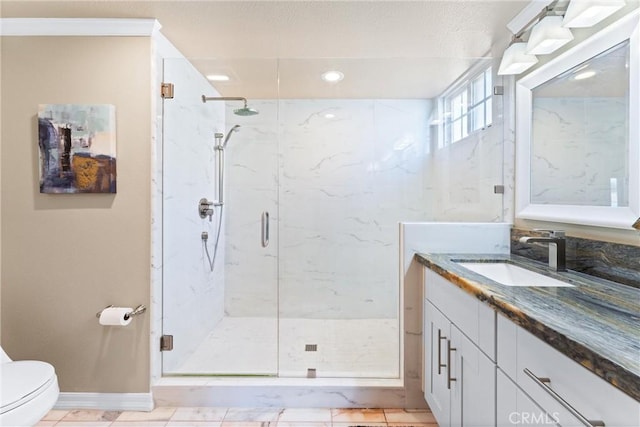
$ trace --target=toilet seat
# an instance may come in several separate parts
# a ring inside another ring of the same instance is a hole
[[[32,425],[38,422],[50,409],[55,403],[58,397],[59,391],[57,379],[53,366],[45,362],[37,361],[16,361],[0,364],[1,379],[0,398],[0,426],[17,426]]]

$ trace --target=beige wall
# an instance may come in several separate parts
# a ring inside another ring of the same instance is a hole
[[[2,42],[1,87],[2,93],[1,224],[2,346],[11,357],[18,359],[33,358],[47,361],[55,365],[63,392],[149,392],[149,311],[125,328],[101,327],[94,314],[109,304],[132,306],[150,303],[150,278],[151,39],[141,37],[3,37]],[[48,195],[38,193],[37,107],[39,103],[115,104],[116,108],[117,143],[117,194],[74,194]]]

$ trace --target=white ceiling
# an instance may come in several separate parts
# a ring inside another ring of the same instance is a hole
[[[492,50],[499,56],[511,37],[505,25],[530,1],[520,0],[371,1],[323,0],[291,1],[219,1],[215,0],[201,1],[18,1],[2,0],[0,12],[3,17],[76,17],[155,18],[162,24],[162,32],[203,74],[221,72],[231,73],[232,81],[214,85],[223,95],[253,98],[428,98],[436,96],[478,59],[490,55]],[[337,68],[345,74],[345,79],[337,84],[329,85],[318,78],[324,71]]]

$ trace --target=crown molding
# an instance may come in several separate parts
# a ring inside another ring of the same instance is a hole
[[[134,36],[147,37],[154,36],[162,27],[156,19],[115,19],[93,18],[1,18],[0,23],[0,36]]]

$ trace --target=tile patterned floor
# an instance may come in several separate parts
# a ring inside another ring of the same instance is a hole
[[[253,408],[159,407],[150,412],[86,410],[52,410],[35,427],[215,427],[395,427],[437,427],[433,414],[427,410],[381,409],[349,409]]]

